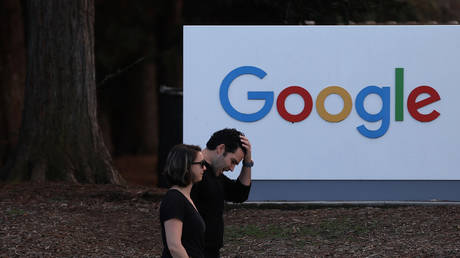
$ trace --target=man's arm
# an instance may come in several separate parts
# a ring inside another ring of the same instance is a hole
[[[246,186],[249,186],[251,183],[251,167],[246,167],[243,165],[242,169],[238,178],[241,183]],[[246,137],[241,135],[240,138],[241,138],[242,146],[246,148],[246,152],[245,156],[243,160],[243,164],[252,162],[251,149],[251,145],[249,141]]]

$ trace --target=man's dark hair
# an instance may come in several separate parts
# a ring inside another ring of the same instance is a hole
[[[234,153],[237,149],[238,147],[242,149],[245,155],[246,153],[246,149],[242,144],[240,137],[241,135],[245,135],[241,132],[233,128],[232,129],[228,128],[225,128],[214,133],[208,141],[206,145],[207,149],[211,150],[215,150],[218,145],[223,144],[225,145],[225,152],[229,152]]]
[[[184,187],[188,185],[192,182],[191,168],[191,164],[196,158],[198,152],[202,150],[199,146],[182,144],[178,144],[173,147],[170,151],[168,155],[166,160],[166,164],[164,170],[164,174],[166,178],[169,185],[171,186],[175,185],[179,186]]]

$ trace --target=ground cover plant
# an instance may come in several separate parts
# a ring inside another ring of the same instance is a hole
[[[225,213],[225,245],[221,253],[226,257],[305,257],[318,256],[361,257],[376,256],[381,257],[434,256],[440,257],[451,256],[460,256],[460,205],[371,206],[265,205],[227,205]],[[159,205],[164,189],[107,185],[27,184],[0,184],[0,257],[72,256],[77,257],[160,257],[162,247],[158,213]]]

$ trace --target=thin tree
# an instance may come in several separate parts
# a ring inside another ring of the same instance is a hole
[[[10,159],[1,173],[2,177],[10,181],[66,181],[84,183],[111,183],[122,184],[124,180],[112,165],[112,159],[104,144],[97,119],[94,49],[94,0],[27,0],[27,72],[23,118],[16,154]]]

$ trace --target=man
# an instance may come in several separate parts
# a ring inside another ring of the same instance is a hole
[[[205,257],[220,257],[220,249],[223,245],[223,233],[224,229],[223,216],[224,202],[229,201],[239,203],[246,201],[250,192],[251,180],[251,168],[254,164],[251,158],[251,146],[249,140],[240,132],[235,129],[224,129],[214,133],[206,144],[206,148],[202,151],[206,167],[202,181],[194,185],[191,192],[191,197],[206,224],[205,241]],[[224,171],[232,170],[243,160],[243,166],[237,180],[232,180],[223,174]]]

